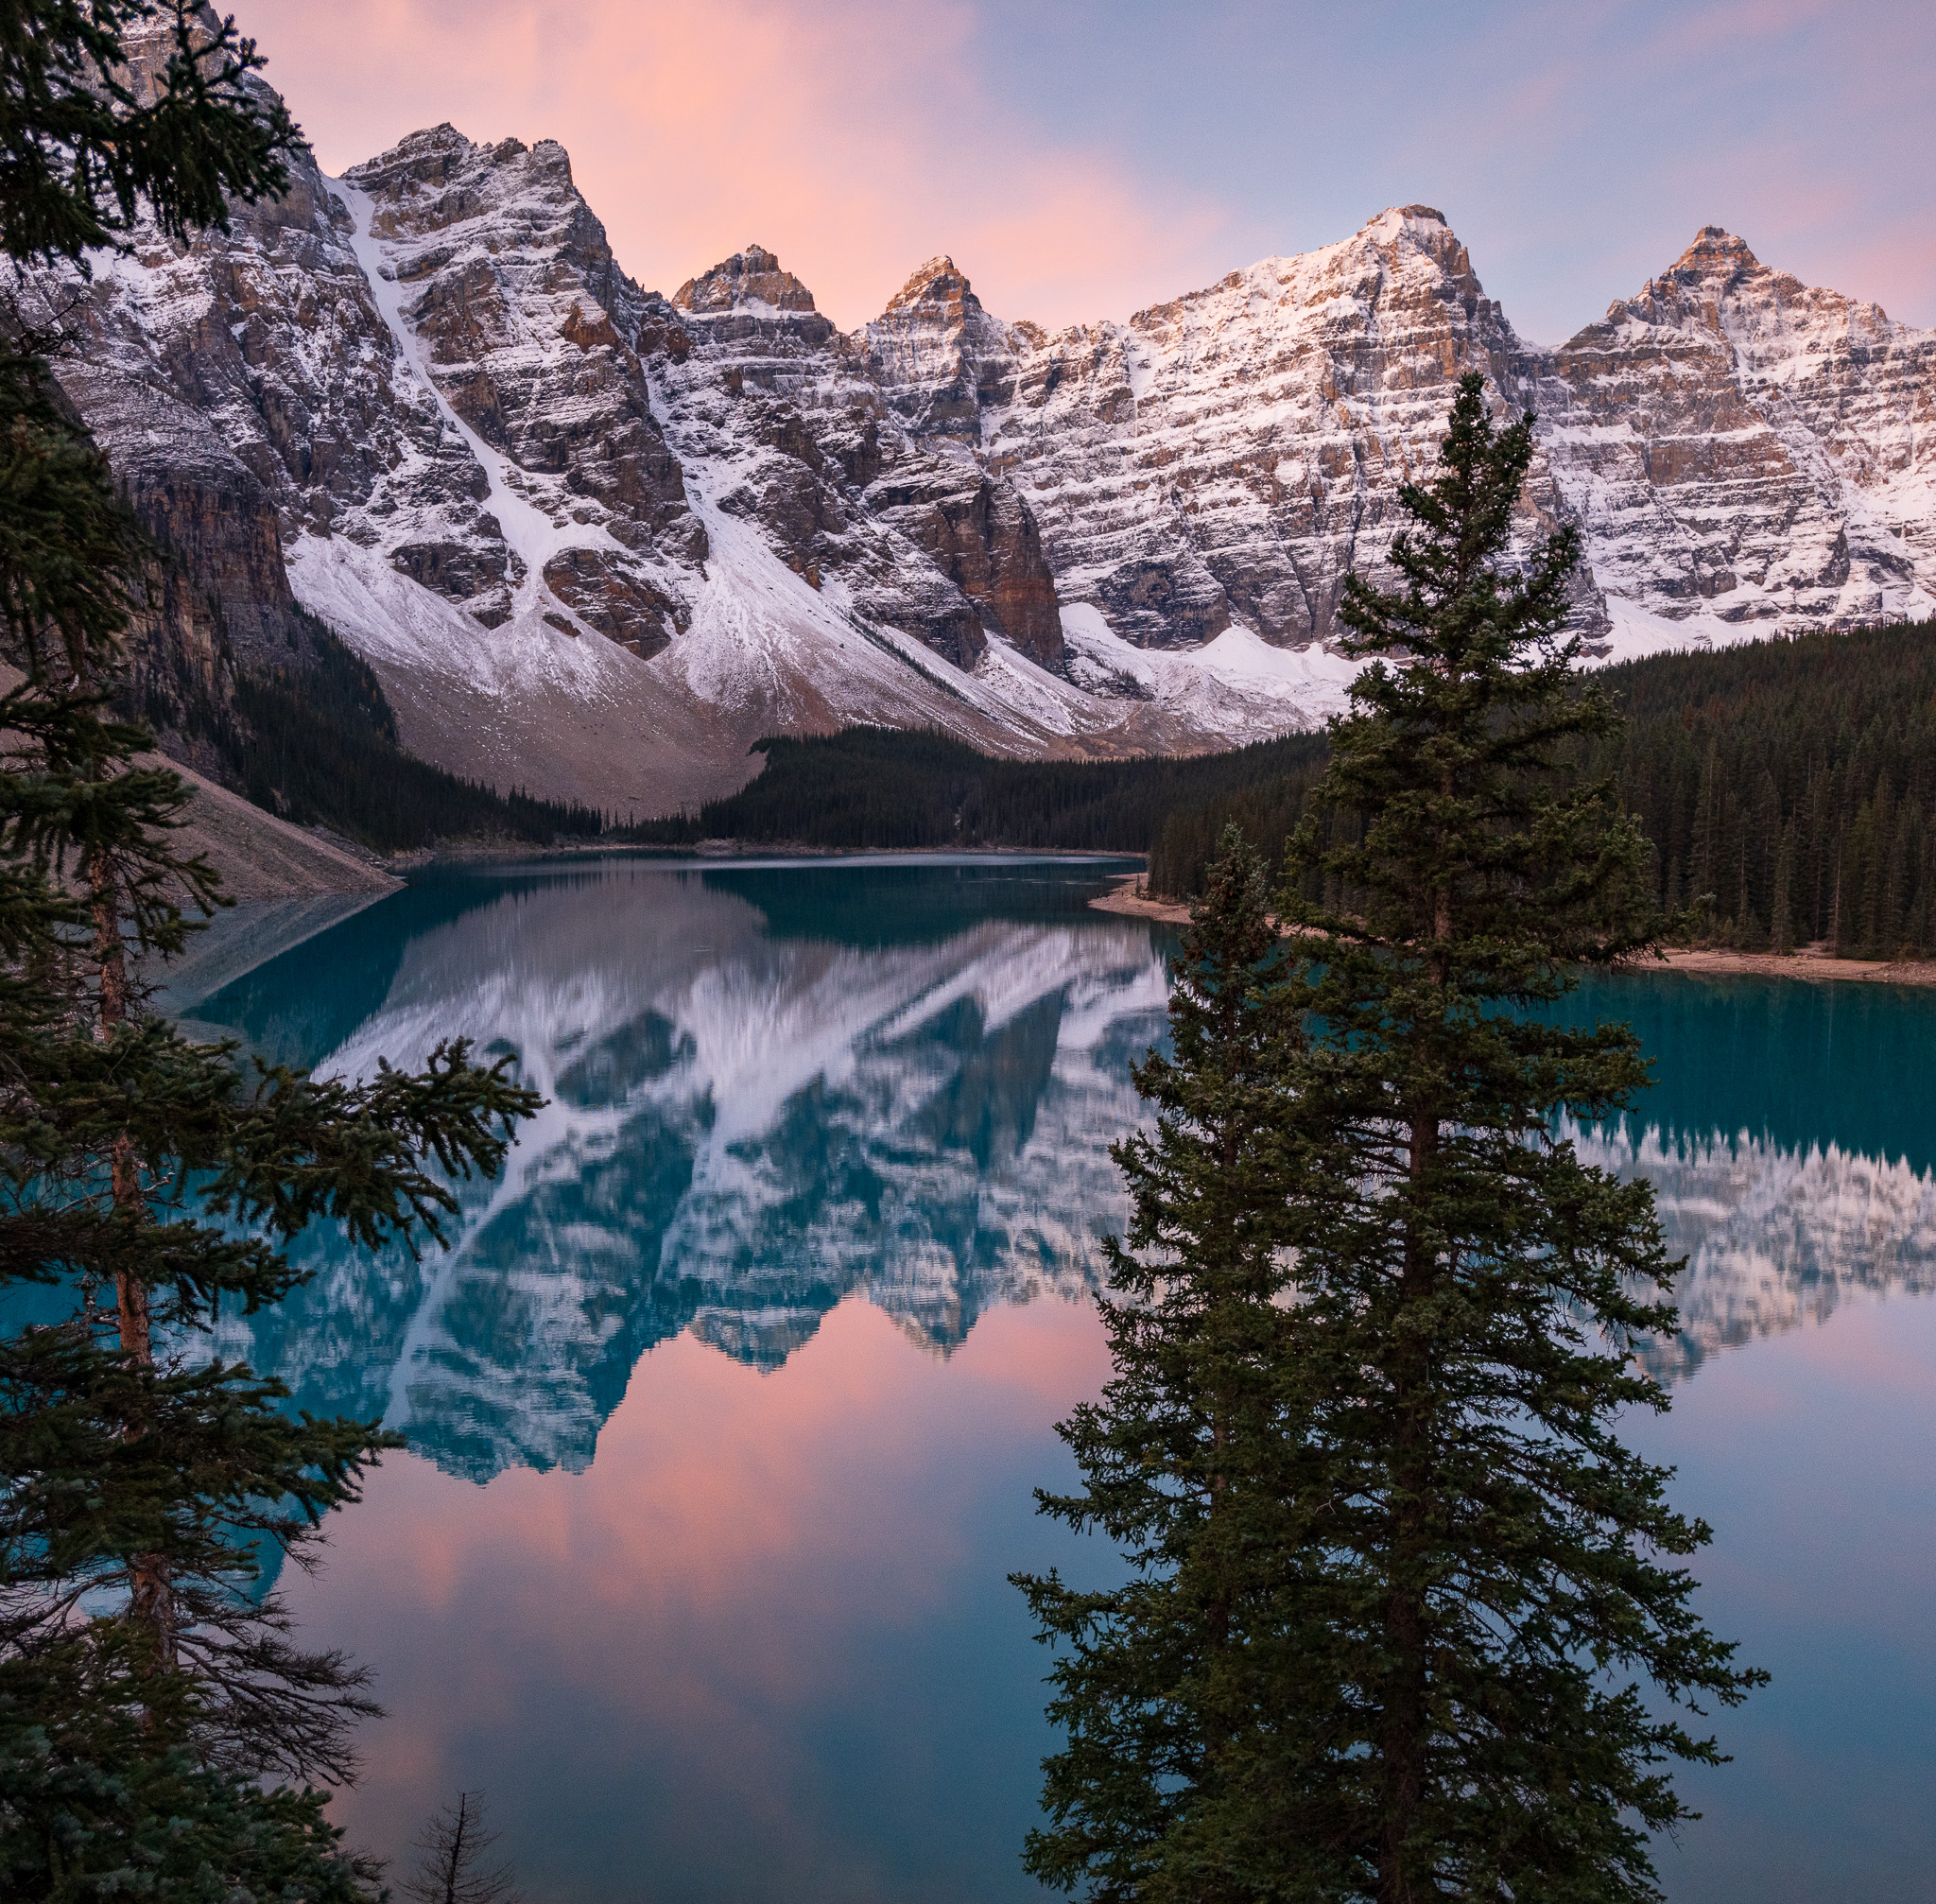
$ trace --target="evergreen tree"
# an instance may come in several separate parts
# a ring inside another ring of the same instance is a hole
[[[247,80],[264,63],[253,46],[200,0],[7,0],[0,7],[0,250],[16,260],[73,260],[123,240],[143,209],[173,238],[205,227],[226,228],[229,194],[252,200],[286,186],[286,156],[301,137],[281,103]],[[166,51],[156,86],[138,90],[125,59],[130,37],[144,32],[163,35]]]
[[[351,1662],[298,1647],[276,1598],[255,1596],[263,1549],[309,1562],[321,1516],[354,1498],[362,1471],[393,1440],[375,1423],[289,1418],[281,1386],[196,1354],[192,1339],[227,1304],[246,1311],[281,1299],[295,1278],[275,1245],[315,1219],[338,1220],[359,1240],[437,1234],[458,1174],[493,1170],[534,1098],[453,1043],[424,1071],[347,1082],[237,1065],[233,1047],[193,1046],[144,1012],[130,955],[172,953],[220,895],[213,871],[168,843],[188,794],[177,775],[139,760],[149,736],[109,713],[145,550],[102,459],[53,387],[40,354],[50,342],[14,327],[0,352],[0,653],[21,675],[0,701],[0,1289],[36,1284],[72,1298],[68,1320],[0,1335],[0,1878],[8,1896],[350,1897],[362,1883],[313,1792],[265,1787],[262,1774],[342,1776],[348,1768],[347,1724],[372,1709]],[[294,128],[247,82],[253,50],[201,9],[147,0],[0,3],[0,243],[15,260],[67,258],[120,237],[142,207],[172,234],[223,218],[226,196],[276,189]],[[166,56],[136,85],[122,34],[160,23]]]
[[[1148,1637],[1133,1605],[1044,1622],[1071,1651],[1060,1676],[1071,1746],[1048,1766],[1050,1826],[1031,1848],[1035,1869],[1104,1897],[1638,1900],[1658,1897],[1647,1836],[1689,1817],[1673,1790],[1671,1764],[1720,1756],[1680,1714],[1737,1702],[1758,1679],[1699,1623],[1684,1559],[1710,1536],[1667,1504],[1667,1473],[1637,1459],[1613,1431],[1621,1410],[1668,1404],[1627,1355],[1634,1335],[1671,1326],[1670,1276],[1646,1183],[1625,1185],[1582,1164],[1559,1121],[1616,1114],[1647,1080],[1628,1029],[1547,1023],[1578,963],[1606,963],[1648,947],[1657,935],[1641,832],[1573,762],[1616,718],[1563,633],[1575,538],[1564,529],[1513,566],[1509,536],[1531,450],[1530,419],[1495,433],[1476,374],[1461,382],[1436,481],[1402,492],[1416,527],[1393,542],[1399,593],[1351,582],[1344,614],[1361,671],[1317,805],[1354,818],[1328,844],[1314,814],[1299,833],[1277,909],[1297,931],[1289,994],[1302,1013],[1266,1111],[1274,1179],[1267,1225],[1283,1268],[1276,1361],[1286,1451],[1255,1458],[1286,1496],[1247,1563],[1269,1604],[1227,1663],[1226,1723],[1209,1777],[1152,1752],[1118,1722],[1116,1762],[1086,1767],[1081,1748],[1110,1725],[1109,1692],[1134,1704],[1147,1738],[1184,1723],[1194,1700],[1187,1678],[1138,1673]],[[1132,1444],[1153,1403],[1118,1381],[1097,1412],[1071,1422],[1087,1489],[1054,1510],[1147,1552],[1162,1505],[1119,1515],[1107,1448]],[[1328,909],[1303,896],[1310,883],[1338,896]]]
[[[1055,1669],[1051,1718],[1068,1730],[1068,1748],[1048,1765],[1047,1799],[1063,1828],[1031,1834],[1027,1862],[1036,1877],[1065,1886],[1086,1870],[1101,1897],[1210,1897],[1202,1885],[1233,1791],[1231,1762],[1251,1726],[1257,1659],[1285,1652],[1278,1622],[1282,1567],[1292,1554],[1308,1557],[1313,1542],[1301,1470],[1308,1449],[1285,1368],[1289,1343],[1283,1291],[1281,1186],[1286,1169],[1274,1112],[1302,1037],[1259,856],[1227,828],[1172,976],[1173,1054],[1150,1056],[1134,1073],[1139,1091],[1158,1107],[1155,1131],[1115,1147],[1132,1197],[1127,1245],[1109,1244],[1111,1295],[1100,1304],[1116,1373],[1099,1403],[1081,1407],[1061,1428],[1088,1482],[1082,1497],[1040,1497],[1045,1511],[1078,1526],[1098,1526],[1126,1548],[1132,1578],[1113,1591],[1079,1593],[1056,1577],[1016,1577],[1046,1634],[1070,1649]]]

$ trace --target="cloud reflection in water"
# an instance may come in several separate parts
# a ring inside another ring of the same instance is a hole
[[[318,1279],[279,1316],[232,1327],[223,1347],[279,1372],[307,1407],[382,1412],[443,1466],[481,1480],[510,1465],[583,1470],[641,1356],[681,1330],[759,1370],[779,1369],[846,1294],[862,1292],[923,1346],[948,1355],[994,1305],[1092,1290],[1100,1279],[1099,1238],[1122,1223],[1125,1201],[1108,1146],[1144,1116],[1129,1068],[1163,1030],[1165,936],[1138,923],[1080,911],[1092,870],[885,865],[697,873],[624,860],[498,881],[471,874],[467,899],[409,932],[353,1027],[309,1059],[337,1072],[420,1062],[439,1039],[468,1030],[549,1099],[497,1184],[469,1190],[454,1250],[415,1264],[401,1251],[374,1262],[319,1237],[304,1242]],[[1827,1316],[1849,1290],[1936,1289],[1936,1176],[1909,1163],[1746,1125],[1732,1137],[1645,1123],[1571,1133],[1591,1163],[1654,1181],[1669,1251],[1691,1258],[1677,1290],[1681,1334],[1643,1351],[1655,1374],[1679,1381],[1715,1351]],[[1712,1115],[1742,1060],[1740,998],[1675,978],[1595,984],[1585,995],[1599,1013],[1634,1011],[1651,1047],[1667,1051],[1668,1109]],[[1822,996],[1778,987],[1782,1051],[1806,1053]],[[382,908],[337,929],[346,942],[386,928]],[[1864,1023],[1844,1003],[1839,1074]],[[342,1030],[344,1013],[312,1005],[297,1016]]]

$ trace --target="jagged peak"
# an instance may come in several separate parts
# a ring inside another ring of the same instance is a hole
[[[502,166],[530,158],[539,169],[562,171],[567,184],[571,183],[571,162],[566,148],[557,140],[543,137],[530,146],[510,134],[489,145],[475,142],[447,121],[409,132],[389,148],[346,170],[343,177],[353,183],[366,184],[403,173],[449,178],[458,169],[486,162]]]
[[[444,121],[433,127],[422,128],[406,134],[390,147],[353,169],[361,170],[405,155],[429,150],[470,150],[475,144],[450,122]]]
[[[783,312],[812,313],[817,309],[811,292],[795,275],[783,269],[778,256],[753,241],[698,277],[685,282],[671,297],[673,305],[700,316],[724,313],[755,302]]]
[[[1450,236],[1450,227],[1443,214],[1435,208],[1420,203],[1388,207],[1366,221],[1355,236],[1358,239],[1381,240],[1388,241],[1396,237],[1409,227],[1419,225],[1436,226]]]
[[[1744,241],[1720,225],[1706,225],[1702,228],[1694,240],[1676,262],[1671,270],[1707,274],[1717,270],[1757,270],[1761,268],[1759,260]]]
[[[1472,281],[1470,288],[1480,296],[1468,251],[1439,209],[1420,203],[1389,207],[1369,220],[1349,238],[1307,255],[1321,257],[1330,254],[1409,252],[1432,259],[1440,268]]]
[[[1309,256],[1407,257],[1422,262],[1456,286],[1462,298],[1486,302],[1501,319],[1495,302],[1487,298],[1467,251],[1440,209],[1420,203],[1388,207],[1340,245],[1321,249]]]
[[[982,308],[965,275],[959,271],[950,255],[938,254],[920,265],[887,304],[884,315],[911,310],[919,306],[938,306],[948,319],[957,320]]]
[[[447,121],[436,126],[419,129],[404,136],[388,149],[345,170],[341,177],[351,184],[381,195],[390,184],[402,182],[409,184],[446,183],[480,148]]]

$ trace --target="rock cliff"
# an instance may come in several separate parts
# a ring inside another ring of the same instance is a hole
[[[972,671],[985,654],[989,631],[1050,670],[1062,660],[1056,592],[1033,520],[1011,485],[987,474],[972,457],[936,455],[899,424],[802,283],[755,244],[682,286],[673,299],[693,335],[691,354],[665,373],[668,424],[689,464],[718,473],[711,486],[719,509],[760,527],[793,570],[818,591],[838,576],[842,608],[913,636],[961,671]]]
[[[1295,259],[1270,259],[1128,320],[1044,335],[1033,326],[992,323],[949,259],[938,260],[926,285],[910,284],[865,336],[889,401],[925,429],[975,444],[985,460],[1010,475],[1036,513],[1063,601],[1094,604],[1112,633],[1139,647],[1195,649],[1238,624],[1278,647],[1329,640],[1344,577],[1354,565],[1373,568],[1399,521],[1398,485],[1427,471],[1458,376],[1478,367],[1510,402],[1520,390],[1528,355],[1474,274],[1467,253],[1434,210],[1416,205],[1383,215],[1350,240]],[[1529,508],[1559,511],[1549,471],[1541,466],[1529,488]]]
[[[1936,608],[1936,335],[1892,322],[1878,307],[1811,287],[1760,264],[1740,238],[1708,226],[1669,270],[1571,339],[1540,366],[1528,395],[1546,417],[1545,436],[1563,493],[1583,527],[1588,560],[1605,592],[1690,629],[1779,632],[1923,616]]]
[[[648,813],[742,783],[755,737],[859,721],[936,726],[999,753],[1076,754],[1204,748],[1312,723],[1340,705],[1351,669],[1332,647],[1345,575],[1382,576],[1402,483],[1429,472],[1456,378],[1481,370],[1501,411],[1536,408],[1540,454],[1522,500],[1527,535],[1574,522],[1584,539],[1576,623],[1598,654],[1936,613],[1936,336],[1762,266],[1739,239],[1709,227],[1673,268],[1556,350],[1520,339],[1441,214],[1420,204],[1386,211],[1340,244],[1258,264],[1126,320],[1047,331],[991,316],[952,257],[925,262],[874,320],[841,334],[776,255],[752,244],[661,298],[625,275],[557,143],[478,145],[441,125],[332,180],[299,163],[288,195],[183,248],[150,233],[82,279],[36,278],[26,301],[68,309],[80,344],[60,373],[147,518],[176,553],[173,649],[190,673],[275,652],[300,602],[351,641],[384,679],[410,747],[463,773]]]
[[[1036,516],[1063,605],[1093,603],[1111,633],[1143,647],[1195,648],[1236,623],[1288,647],[1332,638],[1344,575],[1356,566],[1379,576],[1383,548],[1399,523],[1398,485],[1429,470],[1456,378],[1481,370],[1503,410],[1536,409],[1540,451],[1524,497],[1529,530],[1577,523],[1586,560],[1576,597],[1579,627],[1602,650],[1919,616],[1936,608],[1936,336],[1893,323],[1879,310],[1764,268],[1739,239],[1708,227],[1672,269],[1555,351],[1520,340],[1438,211],[1415,204],[1384,213],[1348,240],[1293,259],[1270,259],[1132,319],[1055,333],[990,319],[951,259],[932,260],[861,334],[869,370],[910,431],[961,444],[1013,481]]]

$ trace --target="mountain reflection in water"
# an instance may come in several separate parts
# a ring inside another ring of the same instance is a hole
[[[1671,1293],[1681,1317],[1676,1337],[1642,1344],[1641,1361],[1663,1380],[1687,1378],[1715,1352],[1824,1320],[1852,1296],[1936,1291],[1936,1092],[1926,1056],[1936,1034],[1936,992],[1913,988],[1770,978],[1725,979],[1645,971],[1615,977],[1589,977],[1562,1009],[1570,1016],[1630,1021],[1654,1065],[1656,1082],[1634,1114],[1598,1131],[1569,1130],[1585,1160],[1626,1177],[1651,1180],[1668,1255],[1687,1261]]]
[[[1643,1176],[1651,1182],[1669,1256],[1687,1259],[1671,1293],[1680,1316],[1677,1335],[1643,1343],[1639,1359],[1658,1378],[1672,1381],[1693,1375],[1709,1354],[1806,1324],[1820,1324],[1850,1294],[1936,1291],[1936,1177],[1909,1166],[1848,1153],[1834,1144],[1799,1152],[1748,1134],[1676,1140],[1649,1126],[1638,1137],[1625,1125],[1607,1132],[1572,1133],[1582,1158],[1625,1179]]]
[[[281,1059],[357,1073],[468,1031],[551,1099],[496,1183],[467,1185],[449,1253],[366,1255],[305,1238],[314,1281],[276,1312],[225,1325],[221,1348],[285,1379],[306,1409],[386,1415],[411,1437],[333,1531],[329,1572],[285,1583],[303,1636],[370,1662],[392,1716],[368,1731],[369,1775],[334,1807],[354,1842],[404,1860],[423,1820],[458,1790],[486,1789],[528,1895],[554,1904],[786,1897],[800,1904],[1019,1904],[1041,1894],[1018,1864],[1052,1735],[1016,1567],[1100,1584],[1115,1557],[1035,1515],[1030,1491],[1075,1478],[1052,1428],[1108,1376],[1100,1325],[1084,1297],[1125,1207],[1108,1147],[1145,1115],[1129,1071],[1164,1029],[1166,929],[1085,909],[1107,867],[1037,862],[679,867],[620,857],[440,873],[258,964],[274,922],[226,919],[166,1003]],[[1648,1455],[1676,1468],[1675,1504],[1719,1530],[1701,1564],[1703,1611],[1775,1685],[1716,1724],[1735,1765],[1689,1774],[1688,1799],[1708,1816],[1662,1864],[1674,1904],[1806,1904],[1927,1895],[1936,1664],[1927,1616],[1936,1498],[1926,1452],[1936,1424],[1936,1306],[1852,1299],[1931,1289],[1936,1237],[1935,994],[1667,976],[1591,979],[1563,1010],[1634,1022],[1660,1077],[1631,1119],[1573,1134],[1592,1162],[1654,1182],[1669,1251],[1689,1256],[1678,1337],[1644,1347],[1651,1367],[1685,1385],[1671,1414],[1628,1425]]]
[[[287,1381],[303,1408],[383,1415],[447,1470],[481,1480],[514,1464],[581,1471],[645,1351],[681,1330],[755,1368],[779,1368],[849,1293],[864,1293],[920,1344],[946,1355],[993,1305],[1097,1288],[1102,1238],[1126,1213],[1109,1146],[1144,1116],[1129,1070],[1163,1031],[1167,930],[1082,909],[1104,869],[1063,862],[695,869],[613,858],[558,868],[447,874],[337,927],[192,1006],[190,1013],[333,1073],[419,1063],[440,1039],[468,1032],[549,1099],[495,1185],[467,1186],[448,1254],[354,1253],[319,1233],[301,1247],[316,1279],[274,1315],[227,1324],[220,1347]],[[1669,1253],[1691,1259],[1676,1291],[1682,1332],[1642,1349],[1655,1374],[1678,1380],[1714,1351],[1826,1316],[1849,1290],[1936,1289],[1936,1142],[1914,1089],[1893,1099],[1893,1157],[1851,1151],[1837,1135],[1876,1102],[1872,1081],[1913,1043],[1897,1020],[1929,1000],[1786,984],[1720,989],[1678,976],[1594,980],[1577,1009],[1634,1018],[1663,1075],[1639,1117],[1573,1134],[1589,1161],[1654,1182]],[[1873,1087],[1848,1094],[1851,1067]]]
[[[374,1009],[329,1051],[302,1054],[333,1073],[419,1063],[440,1039],[468,1030],[551,1101],[521,1136],[499,1183],[468,1187],[449,1253],[372,1258],[319,1237],[303,1243],[317,1277],[275,1316],[233,1324],[221,1346],[282,1376],[304,1408],[383,1413],[443,1466],[482,1480],[512,1463],[581,1471],[642,1354],[681,1329],[756,1368],[778,1368],[848,1293],[861,1290],[919,1343],[946,1354],[992,1304],[1082,1293],[1099,1281],[1099,1238],[1121,1223],[1125,1201],[1108,1148],[1139,1116],[1129,1068],[1161,1033],[1167,995],[1162,953],[1146,925],[1074,910],[1098,885],[1098,868],[1047,869],[1039,889],[1005,867],[998,900],[977,868],[843,870],[844,884],[873,885],[878,905],[788,919],[770,886],[812,887],[817,870],[700,874],[621,861],[504,891],[407,940]],[[195,1008],[200,1018],[259,1027],[234,987]],[[979,900],[972,924],[948,904],[963,886]]]

